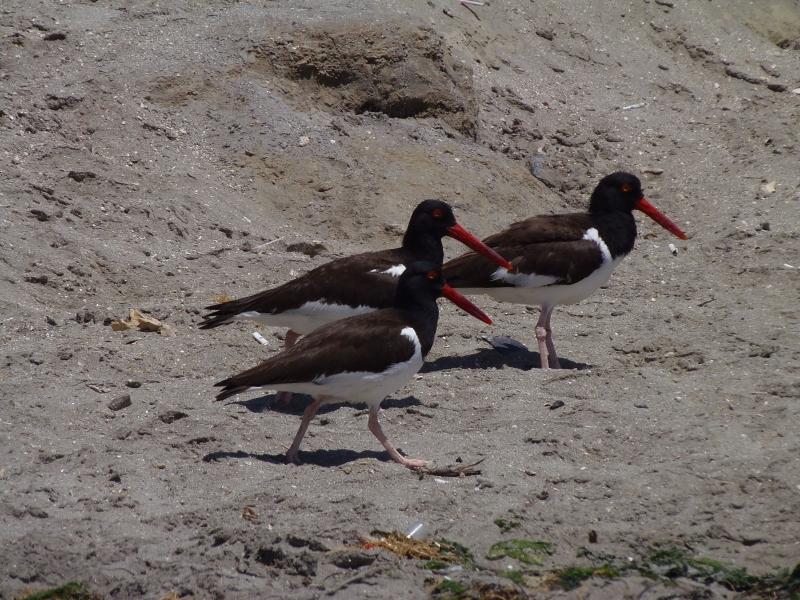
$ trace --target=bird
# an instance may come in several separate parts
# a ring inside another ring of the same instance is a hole
[[[331,322],[320,327],[277,355],[248,370],[215,384],[224,389],[215,397],[219,401],[250,390],[282,390],[313,395],[315,399],[304,411],[299,429],[286,455],[288,461],[299,464],[299,448],[308,426],[321,406],[334,401],[367,404],[369,410],[368,427],[395,461],[411,469],[420,469],[432,461],[408,458],[400,454],[388,440],[378,420],[380,404],[385,397],[403,387],[420,369],[434,342],[439,316],[437,298],[444,296],[470,314],[491,325],[491,319],[476,306],[445,283],[439,265],[429,261],[417,261],[408,266],[400,276],[391,307]]]
[[[242,320],[250,320],[266,326],[288,327],[284,342],[284,349],[290,349],[300,336],[308,334],[324,324],[346,317],[367,313],[392,306],[399,277],[409,264],[422,260],[431,262],[441,269],[444,253],[441,240],[443,236],[449,236],[461,242],[500,266],[511,268],[509,263],[458,224],[449,203],[439,200],[424,200],[415,209],[410,218],[401,247],[363,253],[337,259],[322,265],[297,278],[277,287],[242,298],[205,307],[210,313],[204,315],[200,328],[207,329]],[[291,397],[290,393],[280,393],[277,399],[279,404],[287,404]]]
[[[535,329],[542,369],[561,367],[552,338],[550,319],[555,305],[577,303],[585,299],[607,282],[614,270],[633,248],[637,233],[633,210],[640,210],[677,237],[686,241],[687,235],[645,199],[639,178],[627,172],[617,172],[602,178],[591,195],[588,212],[536,216],[513,224],[505,230],[485,238],[483,242],[509,261],[514,268],[497,267],[474,253],[468,253],[448,261],[443,267],[443,274],[449,285],[466,295],[486,294],[502,302],[540,305],[541,313]]]

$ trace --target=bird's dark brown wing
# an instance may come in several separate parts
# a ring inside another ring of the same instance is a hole
[[[320,266],[300,277],[275,288],[240,299],[214,305],[207,307],[210,313],[205,316],[200,328],[209,329],[222,324],[235,315],[251,311],[270,314],[298,308],[308,301],[324,301],[330,304],[339,304],[353,307],[368,306],[377,309],[391,307],[394,298],[398,277],[384,272],[395,266],[402,264],[405,258],[401,248],[366,253],[338,259]]]
[[[555,284],[567,284],[579,281],[592,273],[603,262],[603,256],[596,242],[584,237],[587,231],[593,227],[591,216],[584,214],[537,216],[511,225],[508,229],[488,237],[482,241],[495,250],[515,267],[514,273],[531,274],[553,277]],[[443,268],[443,276],[453,288],[509,287],[513,284],[491,278],[499,267],[475,253],[467,253],[446,263]]]
[[[414,354],[416,349],[413,341],[400,333],[408,324],[400,310],[390,308],[333,322],[321,327],[299,341],[291,348],[265,361],[257,366],[216,384],[224,389],[216,398],[222,399],[251,387],[256,387],[290,383],[311,382],[320,377],[346,372],[360,372],[381,373],[392,365],[408,361]]]

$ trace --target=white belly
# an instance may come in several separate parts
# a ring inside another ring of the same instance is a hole
[[[307,302],[301,307],[278,313],[264,313],[253,311],[243,312],[232,317],[229,321],[250,320],[267,326],[282,327],[287,327],[298,334],[307,335],[324,324],[352,316],[373,312],[377,309],[366,306],[360,306],[355,308],[345,305],[333,304],[317,301]]]
[[[596,242],[603,259],[599,267],[590,276],[571,284],[553,284],[555,278],[533,274],[529,275],[524,274],[510,273],[504,268],[498,268],[492,276],[492,280],[499,280],[513,285],[514,287],[480,288],[459,288],[459,292],[465,295],[486,294],[500,301],[512,303],[553,306],[559,304],[574,304],[586,299],[607,282],[614,270],[623,259],[625,254],[612,259],[610,252],[595,228],[587,230],[583,238]]]
[[[411,340],[415,346],[415,352],[408,361],[393,364],[381,373],[360,372],[356,371],[318,377],[313,382],[308,382],[252,387],[251,390],[264,390],[287,391],[318,396],[322,395],[335,397],[341,400],[356,403],[365,403],[371,406],[380,403],[384,398],[402,388],[420,369],[423,363],[420,343],[413,328],[407,327],[400,333]]]

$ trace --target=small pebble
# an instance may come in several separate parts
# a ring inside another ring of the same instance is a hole
[[[554,402],[549,406],[550,410],[554,410],[562,407],[565,405],[564,401],[560,400],[558,400]]]
[[[132,405],[132,402],[130,394],[123,394],[116,397],[109,402],[108,408],[113,411],[117,411],[128,407]]]
[[[310,138],[307,136],[302,136],[299,141],[299,146],[302,147],[307,146],[310,142]]]

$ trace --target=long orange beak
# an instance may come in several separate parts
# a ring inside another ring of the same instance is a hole
[[[652,205],[642,196],[633,207],[643,212],[664,228],[669,231],[682,240],[688,239],[685,233],[667,217]]]
[[[479,254],[485,257],[498,265],[511,271],[514,267],[505,259],[494,250],[475,237],[458,224],[456,224],[447,229],[449,236],[463,243]]]
[[[447,284],[446,283],[442,291],[442,295],[467,313],[475,317],[488,324],[492,324],[491,318],[470,301]]]

